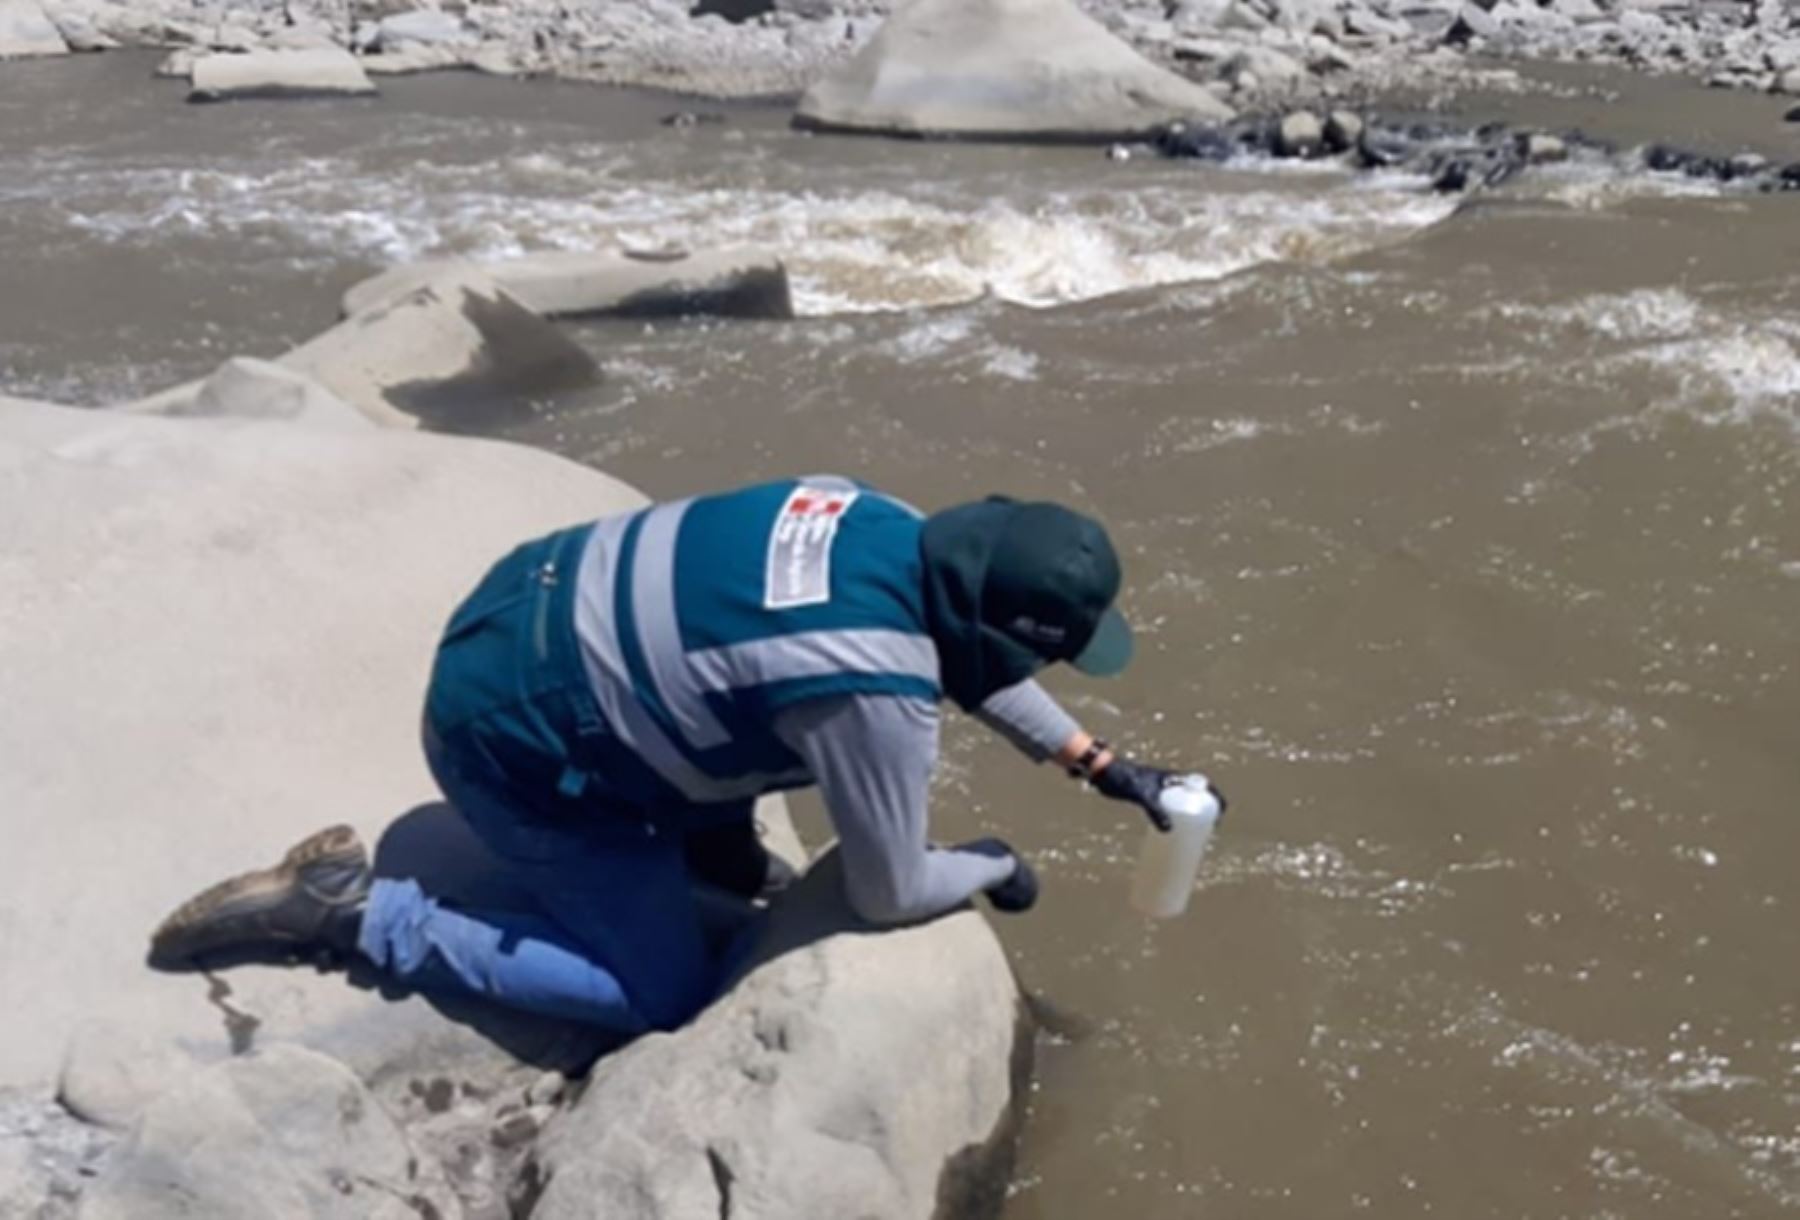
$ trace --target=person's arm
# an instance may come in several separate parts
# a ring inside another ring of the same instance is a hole
[[[978,719],[1005,738],[1035,762],[1052,760],[1065,768],[1075,765],[1095,740],[1035,680],[1027,679],[990,695],[975,713]],[[1112,759],[1111,751],[1103,749],[1089,764],[1088,774],[1098,774]]]
[[[1008,883],[1019,866],[1015,857],[975,851],[931,848],[927,841],[929,782],[937,757],[940,717],[934,704],[910,697],[871,694],[843,696],[804,702],[778,715],[774,725],[777,736],[801,757],[816,781],[839,838],[848,898],[856,913],[874,923],[890,924],[922,920],[957,906],[978,893]]]
[[[1053,760],[1076,778],[1091,784],[1102,796],[1138,805],[1157,828],[1167,832],[1171,824],[1159,801],[1162,789],[1175,779],[1175,773],[1120,757],[1110,746],[1089,734],[1034,681],[1029,679],[992,694],[977,711],[976,716],[1037,762]],[[1213,785],[1212,790],[1224,807],[1224,797]]]

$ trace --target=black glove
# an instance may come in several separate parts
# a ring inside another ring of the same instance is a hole
[[[1135,762],[1116,755],[1109,765],[1091,780],[1092,786],[1102,795],[1111,799],[1133,802],[1141,807],[1159,831],[1168,832],[1173,827],[1170,819],[1160,806],[1160,794],[1164,788],[1178,782],[1181,776],[1177,773]],[[1224,795],[1209,783],[1209,789],[1219,804],[1222,817],[1227,805]]]
[[[996,910],[1009,913],[1020,913],[1030,910],[1036,903],[1040,887],[1034,872],[1020,855],[1005,842],[997,838],[990,837],[959,845],[955,850],[963,851],[998,859],[1012,859],[1016,868],[1009,878],[987,889],[988,898]]]

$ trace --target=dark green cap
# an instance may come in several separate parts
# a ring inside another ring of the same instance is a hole
[[[981,599],[981,620],[1047,660],[1066,662],[1095,677],[1115,675],[1127,667],[1133,652],[1132,630],[1114,606],[1123,580],[1119,560],[1103,527],[1092,519],[1054,503],[1012,504],[989,558]]]

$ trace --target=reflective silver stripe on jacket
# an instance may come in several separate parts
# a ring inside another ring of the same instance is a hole
[[[720,779],[709,775],[694,766],[665,734],[636,695],[620,644],[613,610],[620,542],[635,513],[600,520],[592,532],[580,560],[575,607],[575,628],[583,663],[601,712],[614,736],[686,799],[696,803],[716,803],[752,797],[777,786],[802,782],[809,777],[803,769],[776,775],[757,773]]]
[[[840,673],[873,673],[905,675],[936,685],[939,678],[939,659],[930,637],[887,629],[848,629],[815,631],[776,636],[685,654],[692,676],[708,690],[720,691],[781,681]]]

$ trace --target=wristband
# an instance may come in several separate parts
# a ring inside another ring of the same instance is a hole
[[[1093,773],[1093,764],[1104,754],[1111,750],[1109,744],[1096,736],[1077,759],[1067,767],[1069,777],[1083,780],[1091,778]]]

